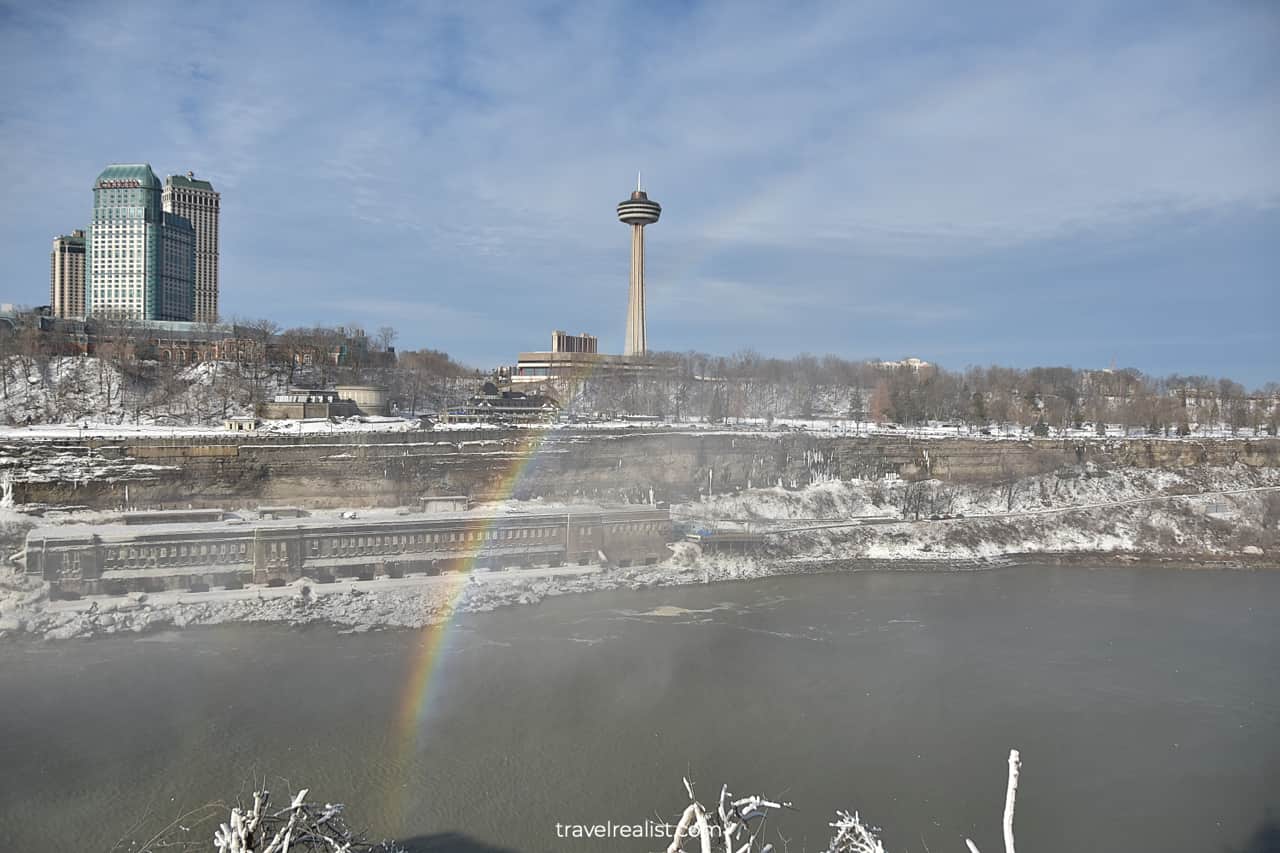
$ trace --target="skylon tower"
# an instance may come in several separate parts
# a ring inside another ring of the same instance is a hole
[[[640,178],[638,173],[636,189],[629,198],[617,205],[617,214],[620,221],[632,227],[629,295],[624,356],[644,356],[647,351],[644,270],[644,226],[658,222],[662,208],[657,202],[650,200],[641,187]]]

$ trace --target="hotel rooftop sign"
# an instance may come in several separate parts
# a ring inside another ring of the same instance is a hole
[[[142,185],[140,181],[136,179],[119,179],[115,180],[103,180],[98,183],[98,189],[128,188],[140,188]]]

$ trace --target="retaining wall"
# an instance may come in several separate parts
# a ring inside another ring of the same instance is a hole
[[[407,505],[424,495],[468,495],[479,500],[506,497],[615,502],[691,499],[709,488],[715,492],[779,484],[795,488],[821,479],[898,475],[906,479],[936,478],[963,483],[994,482],[1089,462],[1105,467],[1174,468],[1203,465],[1280,466],[1280,440],[1267,438],[1193,441],[1152,439],[1040,440],[913,439],[905,436],[831,437],[799,433],[780,434],[659,431],[487,430],[471,432],[376,433],[338,436],[263,437],[250,435],[224,438],[21,442],[0,448],[0,458],[8,458],[14,501],[97,507],[217,506],[232,508],[279,502],[314,507]]]

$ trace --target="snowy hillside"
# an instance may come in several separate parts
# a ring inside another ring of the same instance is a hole
[[[254,380],[242,367],[228,362],[206,362],[185,367],[170,374],[148,365],[147,371],[131,375],[109,360],[89,357],[55,357],[41,362],[13,357],[1,366],[3,383],[0,395],[0,422],[15,425],[92,421],[97,423],[151,425],[210,425],[222,418],[250,413],[253,402]],[[281,385],[279,376],[258,379],[262,393],[274,393]]]
[[[825,482],[795,491],[771,488],[718,496],[678,508],[677,516],[688,524],[714,529],[745,529],[768,533],[772,557],[850,559],[967,559],[1026,553],[1088,552],[1205,558],[1239,556],[1275,559],[1280,540],[1280,471],[1237,466],[1172,471],[1127,469],[1102,471],[1087,465],[992,486],[958,486],[935,481],[912,483],[896,480]]]

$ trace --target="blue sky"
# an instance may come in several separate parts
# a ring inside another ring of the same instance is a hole
[[[0,4],[0,302],[47,303],[49,240],[88,221],[93,177],[109,162],[149,161],[160,175],[192,169],[222,191],[222,308],[225,316],[267,316],[285,325],[344,323],[398,327],[401,347],[439,347],[478,367],[509,363],[517,351],[546,348],[552,328],[596,333],[609,352],[622,348],[629,236],[613,215],[640,170],[664,217],[647,232],[651,348],[897,358],[911,354],[958,368],[968,364],[1134,366],[1147,371],[1228,374],[1252,386],[1280,378],[1280,11],[1274,3],[857,3],[494,3]]]

